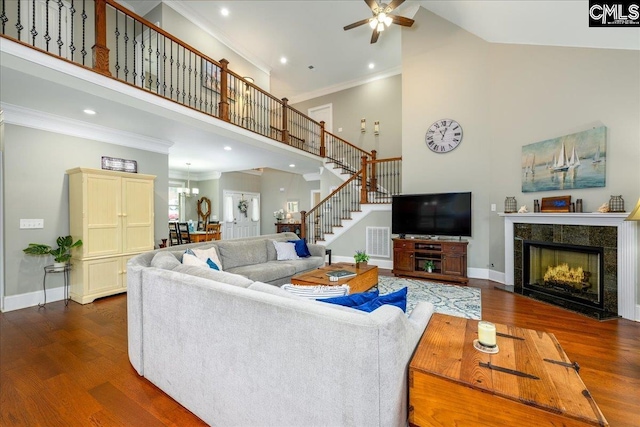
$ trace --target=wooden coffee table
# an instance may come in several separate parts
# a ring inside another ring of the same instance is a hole
[[[410,363],[409,374],[409,424],[413,426],[588,426],[608,426],[607,422],[572,364],[553,334],[505,325],[496,324],[497,332],[508,336],[497,335],[498,354],[486,354],[473,348],[473,340],[477,338],[477,321],[434,313]]]
[[[307,272],[293,276],[291,280],[291,284],[307,286],[316,286],[320,285],[327,286],[334,286],[346,284],[350,285],[350,293],[357,293],[366,291],[378,284],[378,267],[374,265],[369,265],[365,267],[356,268],[355,264],[347,263],[335,263]],[[356,273],[356,276],[349,277],[335,282],[331,282],[327,273],[332,271],[345,270]]]

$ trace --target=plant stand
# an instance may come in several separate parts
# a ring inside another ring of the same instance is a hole
[[[68,306],[69,300],[69,277],[71,268],[71,264],[67,264],[61,269],[53,265],[49,265],[44,267],[43,287],[44,298],[44,302],[37,305],[44,308],[47,302],[46,289],[46,278],[49,273],[64,273],[64,296],[65,306]]]

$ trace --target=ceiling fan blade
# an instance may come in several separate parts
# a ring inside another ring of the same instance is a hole
[[[371,41],[370,43],[373,44],[377,42],[380,32],[376,29],[374,29],[372,34]]]
[[[355,28],[368,23],[372,18],[368,18],[361,20],[346,26],[344,28],[345,31]]]
[[[377,14],[378,12],[379,6],[376,0],[364,0],[366,4],[367,4],[374,14]]]
[[[390,12],[401,5],[406,0],[392,0],[387,6],[384,11],[384,12],[388,14]]]
[[[394,24],[397,24],[402,26],[411,27],[415,21],[412,19],[400,16],[390,15],[392,19]]]

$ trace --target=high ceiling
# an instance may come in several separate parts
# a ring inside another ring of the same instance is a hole
[[[112,137],[122,140],[124,136],[169,147],[169,168],[172,173],[181,172],[186,176],[186,163],[190,161],[192,175],[204,179],[212,173],[266,167],[300,173],[318,172],[318,158],[293,150],[282,152],[282,145],[270,140],[258,141],[248,132],[238,131],[215,119],[191,112],[170,102],[135,89],[123,88],[119,83],[18,45],[13,55],[2,52],[0,101],[5,104],[51,114],[54,120],[67,121],[69,128],[77,128],[82,122],[98,136],[113,128],[123,133]],[[394,25],[383,33],[376,44],[370,45],[371,30],[366,25],[344,32],[344,26],[371,16],[371,12],[364,0],[266,1],[181,1],[165,0],[167,4],[216,37],[271,76],[271,94],[296,102],[359,84],[373,78],[399,73],[401,62],[400,47],[401,33],[413,30]],[[581,0],[557,1],[456,1],[408,0],[393,13],[412,18],[420,5],[490,42],[626,49],[640,50],[640,32],[634,28],[589,28],[586,23],[588,2]],[[159,0],[124,0],[124,5],[143,15],[158,5]],[[90,119],[82,113],[82,108],[96,108],[100,113]],[[222,150],[225,144],[235,147],[230,153]],[[230,14],[225,18],[219,13],[224,6]],[[283,55],[289,60],[285,65],[279,61]],[[68,79],[69,74],[77,75],[81,80]],[[289,169],[290,163],[296,163],[296,169]]]
[[[370,44],[371,31],[367,25],[344,32],[344,26],[371,16],[371,12],[364,0],[266,1],[164,1],[168,5],[211,33],[258,66],[271,73],[271,93],[294,102],[355,84],[382,74],[397,73],[401,64],[400,45],[401,31],[412,31],[395,25],[383,32],[376,44]],[[635,28],[588,28],[588,2],[581,0],[548,0],[459,1],[426,0],[418,1],[406,0],[393,13],[412,18],[420,5],[489,42],[625,49],[640,49],[640,32]],[[140,14],[145,14],[161,1],[155,0],[124,0]],[[221,14],[223,7],[229,11],[228,17]],[[285,65],[279,61],[283,56],[289,60]],[[374,63],[376,68],[368,69],[369,63]]]

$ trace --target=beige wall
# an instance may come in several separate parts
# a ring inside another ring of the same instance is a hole
[[[404,192],[473,191],[473,235],[469,249],[469,267],[486,268],[493,263],[495,271],[504,272],[504,235],[502,219],[489,210],[491,203],[495,203],[499,212],[503,210],[505,196],[516,196],[519,205],[526,204],[531,210],[534,199],[550,196],[566,195],[584,199],[585,211],[593,211],[613,194],[622,194],[630,210],[640,195],[640,55],[638,51],[493,44],[483,41],[453,24],[421,8],[416,16],[417,26],[402,33],[403,65],[403,144],[403,188]],[[532,193],[521,193],[520,160],[523,145],[600,126],[608,126],[606,188]],[[455,119],[463,126],[464,138],[460,146],[449,154],[433,154],[423,142],[428,126],[441,117]]]
[[[137,160],[139,173],[155,175],[155,243],[167,237],[167,217],[168,155],[161,154],[44,131],[6,124],[4,138],[4,207],[5,277],[5,297],[42,290],[42,268],[50,258],[27,256],[21,251],[30,243],[54,244],[57,237],[69,234],[68,181],[66,170],[77,167],[101,168],[101,156]],[[19,229],[19,219],[44,219],[44,229]],[[56,277],[47,282],[47,288],[63,286],[60,278]]]
[[[396,75],[320,97],[291,105],[306,115],[310,108],[332,103],[333,113],[333,134],[367,151],[378,150],[378,158],[385,158],[401,156],[402,113],[401,102],[402,80],[400,75]],[[380,135],[374,135],[373,128],[375,121],[380,121]],[[360,129],[361,118],[366,118],[366,132],[362,133]],[[339,128],[344,129],[340,133]]]

